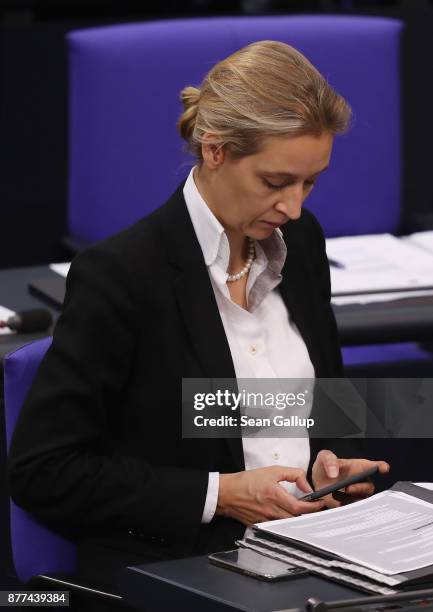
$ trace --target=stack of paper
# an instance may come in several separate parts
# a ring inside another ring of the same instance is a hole
[[[288,560],[324,577],[351,585],[370,592],[389,594],[397,592],[402,588],[433,580],[433,493],[410,483],[397,483],[392,489],[343,507],[298,517],[255,524],[254,536],[248,535],[239,544],[279,559]]]
[[[402,240],[419,247],[425,249],[430,252],[433,252],[433,231],[425,231],[423,232],[418,232],[402,238]]]
[[[408,296],[433,295],[433,253],[413,242],[397,238],[389,234],[379,234],[328,239],[326,243],[327,254],[330,261],[331,283],[333,303],[340,305],[347,303],[392,300]]]

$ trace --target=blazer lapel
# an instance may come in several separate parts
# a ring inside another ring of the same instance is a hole
[[[169,261],[174,270],[174,288],[178,304],[191,341],[203,370],[203,377],[236,379],[236,376],[229,346],[201,249],[199,244],[183,196],[183,183],[161,210],[164,236]],[[244,469],[242,442],[240,438],[226,438],[227,444],[238,469]]]
[[[184,201],[181,185],[164,208],[163,227],[165,235],[166,247],[169,261],[174,270],[174,289],[186,328],[203,369],[203,376],[209,377],[234,378],[235,372],[228,343],[202,252]]]
[[[289,222],[285,235],[287,251],[287,257],[282,271],[283,279],[279,287],[280,292],[291,318],[297,327],[305,343],[317,377],[325,376],[325,365],[318,341],[321,336],[319,325],[310,293],[305,281],[305,272],[302,267],[299,256],[300,250],[296,242],[296,232],[289,229],[295,229],[295,222],[291,228]]]

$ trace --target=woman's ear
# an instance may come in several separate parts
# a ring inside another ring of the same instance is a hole
[[[204,142],[202,142],[202,156],[204,164],[210,169],[215,169],[222,165],[224,161],[225,156],[224,143],[216,144],[212,142],[206,142],[206,134],[204,137]],[[209,135],[209,140],[213,136]]]

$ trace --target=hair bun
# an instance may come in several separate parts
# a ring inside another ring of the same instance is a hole
[[[187,110],[192,106],[197,105],[199,101],[201,92],[197,87],[189,86],[184,88],[181,92],[180,97],[185,110]]]
[[[328,133],[332,135],[346,131],[350,121],[350,108],[346,101],[332,89],[325,79],[305,56],[291,46],[281,42],[265,40],[253,43],[237,51],[212,67],[198,87],[186,86],[180,94],[183,110],[177,124],[181,137],[187,142],[187,148],[200,164],[203,160],[203,143],[224,146],[231,159],[237,159],[257,153],[265,138],[278,135],[290,137]]]
[[[182,138],[189,142],[194,131],[201,91],[197,87],[189,86],[183,89],[180,94],[180,98],[184,108],[184,110],[178,121],[177,127]]]

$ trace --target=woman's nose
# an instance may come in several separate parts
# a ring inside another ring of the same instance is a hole
[[[291,220],[297,220],[301,215],[302,206],[304,197],[302,186],[298,187],[293,185],[281,193],[279,202],[276,204],[275,208],[278,212],[282,213]]]

